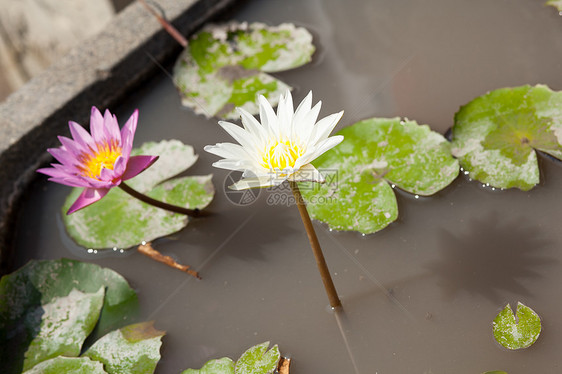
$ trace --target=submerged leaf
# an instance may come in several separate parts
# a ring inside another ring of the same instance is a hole
[[[103,368],[103,364],[99,362],[90,360],[89,358],[70,358],[61,356],[43,362],[24,372],[23,374],[59,374],[63,373],[70,374],[108,374]]]
[[[84,356],[103,363],[106,371],[110,374],[148,374],[153,373],[157,364],[160,359],[160,354],[161,338],[166,332],[156,330],[153,326],[153,322],[144,322],[127,326],[115,331],[109,333],[94,343],[84,354]]]
[[[326,184],[306,183],[300,184],[301,191],[308,203],[308,209],[313,218],[326,222],[334,230],[353,230],[365,233],[372,233],[380,230],[398,218],[398,210],[396,198],[390,184],[394,185],[410,193],[425,196],[434,194],[447,186],[457,177],[459,170],[458,162],[450,155],[450,146],[443,136],[430,130],[427,125],[419,125],[414,121],[402,121],[398,118],[387,119],[381,118],[374,118],[361,121],[337,133],[345,137],[342,143],[317,159],[314,164],[326,177]]]
[[[118,188],[113,188],[103,199],[71,215],[63,215],[63,220],[70,236],[79,244],[87,248],[127,248],[179,231],[188,224],[188,216],[169,212],[146,204],[130,196]],[[158,200],[192,209],[202,209],[210,203],[214,195],[214,188],[211,181],[211,175],[168,179],[186,170],[198,159],[192,147],[175,140],[146,143],[142,147],[133,150],[132,155],[142,154],[159,155],[160,157],[152,167],[127,182],[133,188]],[[74,189],[67,199],[62,209],[64,213],[80,193],[80,189]]]
[[[271,374],[276,368],[280,357],[280,353],[277,345],[275,345],[267,352],[270,342],[266,342],[254,346],[245,351],[235,364],[235,374]]]
[[[545,3],[545,5],[553,6],[561,12],[562,12],[562,0],[550,0]]]
[[[253,114],[259,113],[256,103],[257,94],[264,95],[272,105],[276,106],[280,95],[290,87],[266,73],[288,70],[308,63],[314,51],[311,34],[305,29],[296,27],[292,24],[282,24],[278,26],[270,26],[260,23],[237,23],[233,22],[226,25],[210,25],[190,39],[189,45],[180,56],[174,68],[174,79],[182,97],[183,104],[208,117],[217,116],[227,119],[237,119],[238,115],[234,108],[241,107]]]
[[[189,369],[185,370],[180,374],[235,374],[234,361],[227,357],[207,361],[202,368],[198,370],[194,369]]]
[[[46,308],[56,313],[56,306],[62,302],[69,301],[66,297],[70,295],[75,300],[77,296],[85,302],[92,297],[83,295],[101,293],[104,303],[96,331],[102,334],[122,323],[124,319],[133,317],[138,305],[136,293],[131,289],[124,278],[110,269],[102,268],[97,265],[71,260],[63,259],[46,261],[33,261],[11,274],[4,276],[0,281],[0,347],[0,360],[4,373],[19,373],[23,369],[25,352],[29,349],[36,350],[41,347],[35,346],[29,348],[41,329],[41,317],[47,314],[44,306],[52,305]],[[58,344],[53,340],[48,342],[44,339],[40,346]],[[86,316],[75,316],[80,320]]]
[[[541,323],[540,318],[533,310],[519,302],[517,307],[516,318],[509,304],[497,315],[493,322],[493,330],[495,339],[504,347],[512,350],[526,348],[535,343],[539,336],[541,331]]]
[[[452,151],[454,156],[458,158],[463,168],[469,173],[471,178],[498,188],[507,188],[516,187],[526,191],[535,186],[539,181],[539,170],[536,149],[562,160],[562,92],[554,92],[544,85],[538,85],[534,87],[526,86],[499,89],[477,98],[461,108],[455,116],[455,122],[453,129]]]

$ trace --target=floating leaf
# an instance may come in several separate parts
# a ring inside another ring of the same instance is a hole
[[[530,308],[519,302],[517,307],[516,318],[509,304],[497,315],[493,322],[493,330],[495,339],[504,347],[512,350],[526,348],[532,345],[538,338],[541,331],[541,324],[540,317]]]
[[[94,343],[84,354],[84,356],[103,363],[106,371],[110,374],[146,374],[153,373],[157,364],[160,359],[160,354],[161,338],[166,332],[156,330],[153,326],[153,322],[144,322],[139,324],[130,325],[109,333]]]
[[[130,318],[136,311],[138,304],[136,293],[131,289],[124,278],[110,269],[102,268],[97,265],[71,260],[63,259],[46,261],[33,261],[11,274],[4,276],[0,281],[0,347],[0,360],[4,373],[20,373],[23,367],[25,353],[40,330],[41,320],[30,318],[45,312],[44,306],[70,295],[75,289],[87,295],[98,292],[101,287],[105,288],[104,304],[97,329],[100,333],[104,333],[122,323],[125,318]]]
[[[94,328],[98,320],[103,303],[104,293],[104,286],[95,293],[84,293],[74,289],[65,297],[55,297],[51,302],[27,311],[24,318],[26,327],[36,328],[35,331],[31,330],[28,333],[34,337],[25,353],[23,369],[28,370],[38,363],[60,355],[74,357],[79,355],[84,341]]]
[[[430,130],[427,125],[419,125],[414,121],[402,121],[398,118],[387,119],[381,118],[374,118],[361,121],[338,132],[345,137],[343,142],[317,159],[313,164],[325,175],[327,182],[323,184],[307,183],[300,183],[302,193],[308,203],[308,209],[313,218],[326,222],[331,228],[339,230],[355,230],[364,233],[372,233],[382,229],[397,218],[398,212],[396,198],[389,183],[410,193],[424,196],[431,195],[446,187],[457,177],[459,170],[458,162],[450,155],[450,146],[443,136]]]
[[[234,361],[227,357],[211,360],[204,364],[202,368],[198,370],[194,369],[189,369],[185,370],[180,374],[235,374]]]
[[[273,373],[277,366],[277,364],[280,358],[280,353],[277,345],[275,345],[267,352],[270,342],[266,342],[254,346],[245,351],[235,364],[235,374],[266,374]]]
[[[189,45],[178,59],[174,68],[174,79],[182,97],[183,104],[208,117],[217,116],[227,119],[237,119],[238,115],[234,108],[241,107],[253,114],[258,114],[256,99],[258,94],[264,95],[273,106],[277,105],[280,95],[290,87],[266,73],[291,69],[308,63],[315,49],[312,43],[312,35],[305,29],[289,24],[282,24],[278,26],[267,26],[261,23],[233,23],[225,25],[210,25],[190,39]]]
[[[70,374],[107,374],[103,368],[103,364],[99,362],[93,361],[87,358],[79,358],[57,357],[43,362],[24,372],[23,374],[59,374],[63,373]]]
[[[462,167],[469,173],[471,178],[498,188],[507,188],[516,187],[526,191],[534,187],[539,181],[539,169],[535,149],[562,160],[562,92],[553,92],[547,86],[539,85],[534,87],[526,86],[499,89],[477,98],[461,108],[455,116],[453,131],[452,152],[459,160]]]
[[[550,0],[546,2],[545,5],[549,5],[554,7],[560,11],[561,13],[562,11],[562,0]]]
[[[179,231],[188,224],[188,216],[169,212],[146,204],[130,196],[118,188],[113,188],[102,200],[70,215],[63,214],[63,219],[69,234],[78,244],[88,248],[128,248],[147,241]],[[160,183],[188,169],[197,159],[192,147],[175,140],[156,142],[146,143],[142,147],[133,150],[132,155],[144,154],[161,156],[153,166],[127,182],[133,188],[158,200],[192,209],[206,207],[214,197],[214,188],[211,181],[212,175],[177,178]],[[67,199],[62,209],[64,213],[80,193],[81,189],[74,189]]]

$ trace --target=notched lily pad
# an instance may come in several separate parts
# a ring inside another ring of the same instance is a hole
[[[137,296],[123,277],[109,269],[73,260],[32,261],[12,274],[4,276],[0,281],[0,347],[0,358],[3,373],[19,373],[24,369],[55,354],[78,354],[83,341],[98,321],[97,331],[103,333],[121,324],[124,319],[133,317],[138,307]],[[101,298],[104,302],[99,320],[98,319]]]
[[[218,116],[225,119],[238,119],[234,107],[241,107],[253,114],[258,114],[257,95],[264,95],[273,106],[277,105],[280,95],[291,87],[266,73],[283,71],[301,66],[309,62],[315,49],[312,43],[312,36],[307,30],[287,23],[272,27],[261,23],[250,24],[233,22],[225,25],[210,25],[190,39],[189,45],[180,56],[174,68],[174,79],[182,97],[182,101],[185,106],[193,108],[196,113],[203,114],[207,117]]]
[[[185,215],[172,213],[146,204],[130,196],[118,188],[113,188],[103,199],[85,208],[70,215],[63,214],[63,220],[70,236],[79,244],[87,248],[103,249],[108,248],[128,248],[139,244],[143,241],[147,241],[179,231],[188,224],[188,219]],[[204,209],[214,198],[214,188],[211,181],[212,175],[168,179],[188,169],[198,159],[192,147],[175,140],[156,143],[150,142],[132,151],[132,155],[146,154],[161,156],[155,164],[139,175],[127,182],[133,188],[158,200],[192,209]],[[69,195],[62,209],[64,213],[82,191],[76,187]]]
[[[535,343],[539,336],[541,331],[541,324],[540,317],[530,308],[519,302],[517,308],[515,317],[509,304],[497,315],[493,322],[493,331],[495,339],[504,347],[513,350],[526,348]]]
[[[280,353],[277,345],[274,345],[268,352],[269,342],[264,342],[264,343],[256,345],[245,351],[235,364],[235,374],[268,374],[273,373],[277,366],[277,364],[280,358]]]
[[[312,163],[326,176],[326,184],[300,183],[301,191],[308,203],[308,209],[313,218],[326,222],[334,230],[353,230],[368,234],[381,230],[398,218],[398,206],[391,185],[413,194],[425,196],[434,194],[447,186],[459,175],[459,163],[450,155],[450,145],[443,136],[430,130],[427,125],[419,125],[414,121],[402,121],[398,118],[374,118],[361,121],[338,132],[344,139],[342,143],[324,154]]]
[[[526,86],[499,89],[477,98],[461,108],[456,114],[453,129],[452,154],[459,159],[461,165],[469,174],[471,178],[498,188],[510,188],[515,187],[525,191],[529,190],[539,183],[539,171],[536,150],[546,153],[558,159],[562,159],[562,92],[554,92],[544,85]]]
[[[160,353],[161,339],[165,332],[154,329],[153,322],[143,322],[136,324],[127,326],[115,331],[109,333],[94,343],[84,354],[84,356],[103,363],[106,371],[110,374],[146,374],[153,373],[160,358]]]
[[[235,365],[233,360],[227,357],[207,361],[202,368],[198,370],[194,369],[189,369],[185,370],[180,374],[235,374]]]
[[[81,358],[57,357],[43,362],[24,372],[23,374],[59,374],[63,373],[80,374],[108,374],[103,368],[103,364],[99,362],[90,360],[89,358]]]

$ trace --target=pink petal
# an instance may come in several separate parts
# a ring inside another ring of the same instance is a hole
[[[51,154],[56,160],[62,164],[69,165],[73,165],[76,161],[76,156],[75,156],[68,151],[63,147],[59,148],[51,148],[46,151]]]
[[[82,148],[86,149],[90,148],[91,149],[96,149],[95,141],[85,129],[81,126],[75,122],[69,120],[69,126],[72,137],[76,143],[78,143]]]
[[[63,136],[58,136],[58,139],[62,145],[60,148],[65,150],[72,154],[75,158],[86,152],[90,153],[91,152],[90,148],[83,148],[76,142],[71,139],[68,138]]]
[[[100,176],[101,181],[113,183],[116,178],[116,175],[113,170],[106,168],[102,168],[100,172]]]
[[[130,157],[127,167],[125,171],[121,177],[121,180],[127,180],[132,178],[140,173],[149,167],[157,160],[159,156],[148,156],[145,155],[141,156],[134,156]]]
[[[127,164],[128,158],[126,158],[122,156],[118,156],[114,164],[114,169],[113,167],[114,175],[120,177],[125,172]]]
[[[81,194],[78,198],[73,204],[67,212],[67,215],[74,213],[78,210],[90,205],[96,202],[105,196],[109,192],[110,188],[94,189],[90,188],[86,188]]]
[[[118,123],[116,116],[111,114],[109,110],[106,110],[104,114],[104,131],[106,140],[109,142],[112,140],[117,140],[119,144],[121,141],[121,136]]]
[[[134,135],[136,131],[138,120],[138,109],[136,109],[123,127],[121,131],[121,139],[122,155],[129,157],[132,147]]]
[[[96,143],[102,143],[106,140],[104,130],[103,132],[104,126],[104,122],[103,117],[98,109],[94,105],[91,109],[90,124],[90,130],[93,138]]]

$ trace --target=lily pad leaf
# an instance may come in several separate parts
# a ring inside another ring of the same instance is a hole
[[[562,0],[550,0],[545,3],[545,5],[553,6],[561,12],[562,12]]]
[[[526,86],[499,89],[477,98],[461,108],[456,114],[453,129],[452,152],[472,178],[497,188],[510,188],[515,187],[525,191],[530,190],[539,182],[539,169],[536,150],[546,153],[558,159],[562,159],[562,92],[554,92],[544,85]]]
[[[235,365],[233,360],[227,357],[211,360],[204,364],[202,368],[198,370],[194,369],[189,369],[185,370],[180,374],[235,374]]]
[[[273,373],[276,368],[280,358],[280,353],[277,345],[274,345],[268,352],[269,342],[265,342],[252,347],[245,351],[237,361],[235,365],[235,374],[266,374]]]
[[[115,331],[109,333],[94,343],[83,355],[84,356],[103,363],[106,371],[110,374],[146,374],[153,373],[160,358],[161,337],[166,333],[158,330],[153,327],[153,322],[143,322],[136,324],[127,326]]]
[[[497,315],[493,322],[493,331],[495,339],[504,347],[513,350],[526,348],[535,343],[539,336],[541,331],[541,324],[540,317],[530,308],[519,302],[515,317],[509,304]]]
[[[89,304],[93,313],[98,306],[100,297],[104,300],[99,320],[94,335],[103,334],[123,323],[128,318],[134,318],[138,307],[137,295],[124,278],[112,270],[95,265],[67,259],[59,260],[33,261],[11,274],[4,276],[0,281],[0,347],[0,360],[4,373],[19,373],[33,361],[38,362],[40,355],[36,356],[37,352],[55,352],[65,345],[56,334],[63,331],[56,321],[52,320],[53,325],[49,325],[45,319],[48,316],[65,314],[69,318],[74,318],[74,322],[83,321],[75,326],[62,325],[67,327],[80,329],[76,333],[82,341],[95,324],[98,315],[74,315],[74,311],[59,308],[72,300],[79,301],[86,311]],[[54,328],[54,334],[46,334]],[[67,354],[79,355],[79,351]]]
[[[25,326],[36,327],[28,333],[34,336],[25,354],[23,366],[24,370],[30,369],[38,363],[60,355],[74,357],[79,355],[84,341],[94,328],[98,320],[103,303],[104,293],[103,285],[96,293],[84,293],[74,289],[65,297],[56,297],[48,303],[30,310],[25,314],[24,321]]]
[[[99,362],[90,360],[89,358],[72,358],[60,356],[43,362],[24,372],[23,374],[58,374],[62,373],[71,374],[107,374],[103,367],[103,364]]]
[[[266,73],[283,71],[301,66],[309,62],[315,49],[312,43],[312,36],[307,30],[287,23],[272,27],[261,23],[250,24],[233,22],[225,25],[210,25],[191,38],[188,46],[180,56],[174,67],[174,79],[182,97],[183,105],[194,109],[197,114],[203,114],[207,117],[218,116],[225,119],[235,119],[239,117],[234,107],[241,107],[253,114],[257,114],[259,110],[256,104],[257,95],[264,95],[273,106],[277,105],[280,95],[291,87]]]
[[[189,223],[187,216],[166,211],[144,203],[130,196],[118,188],[113,188],[102,200],[70,215],[63,214],[63,220],[70,236],[79,244],[87,248],[101,249],[108,248],[127,248],[179,231]],[[192,147],[175,140],[156,143],[150,142],[132,151],[132,155],[144,154],[161,156],[153,166],[126,183],[133,188],[158,200],[192,209],[202,209],[210,203],[214,195],[214,188],[211,181],[212,175],[177,178],[166,180],[188,169],[198,159]],[[64,213],[82,191],[76,187],[69,195],[62,209]]]
[[[398,218],[398,208],[395,194],[392,188],[396,186],[403,190],[412,194],[426,196],[434,194],[447,186],[459,175],[459,162],[451,156],[450,145],[443,136],[430,130],[427,125],[419,125],[414,121],[402,121],[398,118],[371,118],[359,122],[338,132],[344,139],[342,143],[324,154],[312,163],[322,172],[326,179],[325,184],[309,183],[300,183],[300,189],[308,204],[308,210],[312,217],[328,224],[334,230],[353,230],[368,234],[381,230]]]

